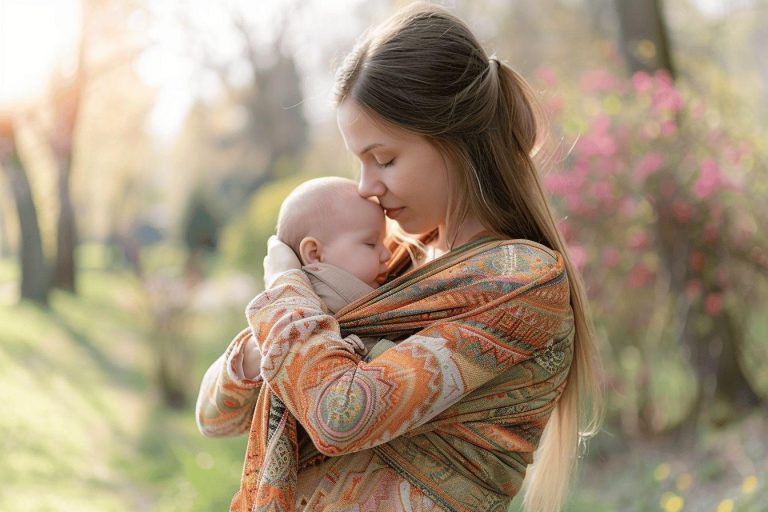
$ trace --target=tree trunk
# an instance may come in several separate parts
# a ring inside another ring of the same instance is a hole
[[[49,284],[48,271],[43,251],[43,247],[36,209],[29,181],[24,167],[18,154],[15,139],[15,128],[11,120],[3,120],[0,124],[0,144],[5,147],[0,150],[2,157],[2,167],[5,171],[15,202],[19,221],[21,242],[19,256],[21,272],[20,290],[22,299],[28,299],[45,306],[48,305]]]
[[[743,412],[753,409],[761,400],[742,370],[738,357],[744,338],[743,332],[737,327],[730,312],[725,308],[714,314],[706,312],[703,299],[687,298],[686,287],[691,271],[687,263],[694,248],[692,242],[680,233],[681,227],[673,222],[664,208],[656,211],[658,216],[657,232],[659,244],[659,253],[662,265],[670,274],[670,292],[677,303],[677,321],[680,326],[680,343],[697,378],[697,392],[694,404],[682,422],[676,430],[681,438],[691,438],[695,433],[701,421],[723,424],[738,418]],[[705,291],[718,293],[722,290],[708,286],[705,282]],[[718,251],[722,242],[714,242],[709,251]]]
[[[668,41],[668,33],[665,25],[661,0],[615,0],[614,4],[616,8],[619,24],[620,47],[630,74],[640,71],[651,73],[661,69],[667,70],[674,79],[675,73]]]
[[[57,223],[57,247],[53,278],[53,285],[65,291],[76,292],[76,267],[75,252],[77,245],[77,233],[74,210],[71,199],[70,188],[71,158],[60,159],[58,163],[59,173],[58,179],[59,205],[59,213]]]
[[[11,251],[9,237],[9,233],[6,221],[4,208],[0,207],[0,260],[11,255]],[[9,202],[5,204],[10,204],[10,199],[6,199],[4,192],[0,192],[0,200]]]
[[[75,293],[76,289],[76,263],[75,254],[78,242],[74,207],[71,197],[70,183],[73,166],[75,133],[80,114],[84,90],[88,77],[86,73],[86,51],[88,46],[89,8],[86,1],[82,5],[83,25],[78,43],[74,75],[67,79],[63,78],[53,92],[54,119],[53,130],[49,138],[49,143],[55,155],[58,169],[59,216],[57,222],[57,243],[52,283],[56,288]]]

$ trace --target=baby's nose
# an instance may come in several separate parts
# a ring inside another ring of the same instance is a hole
[[[392,254],[390,250],[385,247],[381,254],[381,261],[384,262],[388,261],[391,258]]]

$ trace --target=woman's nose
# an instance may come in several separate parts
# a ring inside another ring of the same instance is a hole
[[[374,196],[379,197],[383,196],[386,190],[384,185],[378,178],[376,172],[366,168],[366,166],[361,167],[358,188],[358,192],[362,197],[369,198]]]

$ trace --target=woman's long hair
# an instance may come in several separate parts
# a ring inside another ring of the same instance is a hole
[[[502,237],[534,240],[559,252],[565,257],[575,324],[574,357],[565,388],[548,422],[523,485],[525,511],[557,512],[565,500],[576,466],[579,443],[598,432],[603,416],[603,394],[600,382],[601,366],[596,346],[583,281],[571,261],[540,182],[534,157],[537,138],[537,103],[526,81],[508,65],[486,54],[466,24],[442,8],[417,2],[401,10],[365,36],[346,58],[337,73],[336,104],[351,99],[386,123],[423,135],[438,148],[458,172],[451,176],[446,239],[453,240],[464,219],[473,214],[489,230]]]

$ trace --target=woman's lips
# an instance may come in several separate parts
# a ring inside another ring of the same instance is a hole
[[[391,219],[396,219],[398,215],[399,216],[400,212],[406,207],[399,207],[401,208],[387,209],[385,211],[386,216],[390,218]]]

